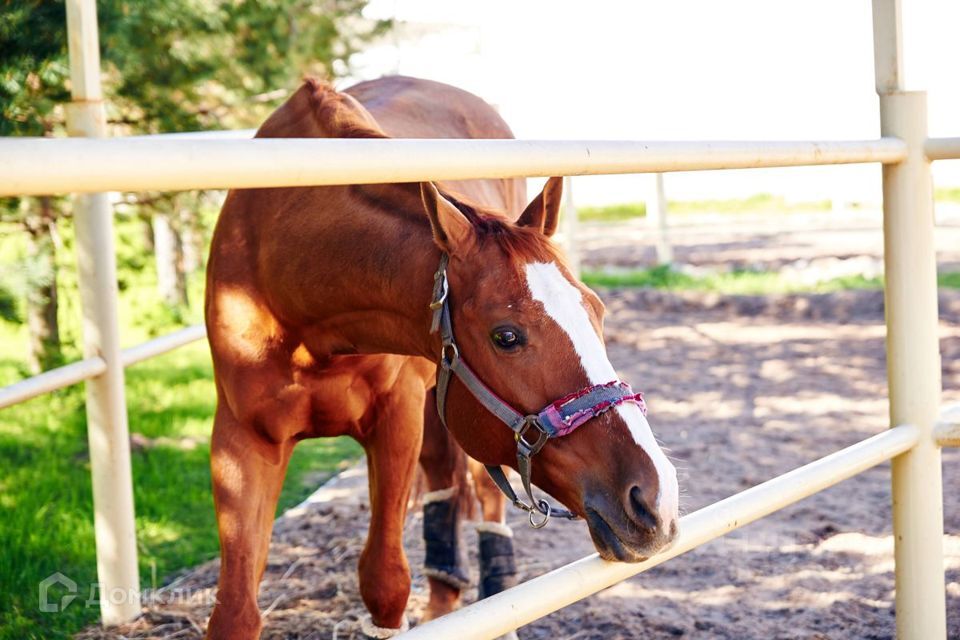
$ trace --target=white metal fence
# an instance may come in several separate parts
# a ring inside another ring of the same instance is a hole
[[[0,408],[86,379],[99,580],[103,590],[137,591],[138,579],[123,368],[203,337],[203,327],[193,327],[127,350],[119,348],[115,262],[111,213],[105,191],[261,187],[504,177],[649,172],[852,163],[882,163],[883,181],[890,430],[682,518],[680,538],[671,550],[641,564],[606,563],[594,555],[410,631],[406,638],[491,638],[518,627],[891,458],[898,637],[928,640],[946,636],[940,446],[960,443],[956,418],[936,426],[941,393],[930,161],[960,158],[960,138],[927,139],[925,93],[903,91],[901,0],[873,0],[876,87],[880,98],[881,138],[867,141],[779,142],[557,142],[501,140],[273,140],[207,139],[196,136],[153,136],[105,140],[106,131],[100,86],[95,0],[67,0],[73,101],[67,108],[69,133],[86,139],[0,139],[0,196],[80,192],[76,216],[78,264],[84,321],[84,359],[0,390]],[[136,599],[115,604],[104,598],[101,615],[105,624],[130,620],[141,611]]]

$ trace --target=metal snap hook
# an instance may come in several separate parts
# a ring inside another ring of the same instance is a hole
[[[549,503],[542,499],[540,499],[535,507],[530,509],[528,513],[529,522],[532,528],[537,529],[543,528],[548,522],[551,516],[552,509]],[[538,513],[542,515],[543,519],[538,522],[536,518]]]

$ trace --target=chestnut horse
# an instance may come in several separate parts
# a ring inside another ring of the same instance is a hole
[[[355,437],[367,451],[371,513],[368,537],[359,561],[360,593],[370,615],[371,635],[387,636],[403,628],[411,574],[401,545],[405,510],[421,443],[424,411],[441,351],[449,355],[449,324],[456,328],[457,351],[499,401],[527,415],[618,383],[601,341],[603,305],[595,294],[571,276],[550,237],[557,228],[561,181],[555,177],[525,209],[521,180],[236,190],[228,195],[214,233],[208,267],[205,310],[218,396],[211,446],[211,469],[221,548],[218,600],[208,626],[209,638],[256,638],[262,625],[256,595],[265,565],[277,500],[293,446],[304,438],[345,435]],[[656,443],[637,397],[618,392],[617,399],[592,412],[589,424],[543,446],[532,466],[532,481],[586,521],[598,553],[610,560],[639,561],[664,548],[676,535],[678,489],[675,471]],[[396,77],[363,83],[341,93],[318,81],[308,81],[265,122],[257,136],[271,138],[508,138],[512,133],[493,108],[469,93],[438,83]],[[446,428],[468,455],[487,465],[519,466],[515,434],[476,398],[460,372],[445,395]],[[432,333],[435,276],[445,282],[447,330]]]

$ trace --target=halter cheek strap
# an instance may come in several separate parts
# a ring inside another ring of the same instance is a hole
[[[531,525],[536,528],[544,526],[551,516],[572,519],[578,517],[567,509],[552,506],[544,500],[534,498],[531,483],[531,459],[551,438],[565,436],[595,417],[621,404],[628,402],[636,403],[646,415],[646,409],[641,393],[635,393],[627,383],[618,380],[589,386],[552,402],[536,414],[524,415],[517,411],[483,383],[461,356],[453,335],[450,307],[448,302],[449,286],[446,273],[449,257],[443,252],[435,278],[433,297],[430,307],[433,312],[431,333],[440,333],[442,347],[437,377],[437,410],[442,422],[446,423],[445,408],[447,392],[451,378],[454,374],[481,404],[514,432],[517,445],[517,468],[530,504],[524,502],[517,496],[500,466],[487,465],[486,469],[499,488],[515,506],[528,512]]]

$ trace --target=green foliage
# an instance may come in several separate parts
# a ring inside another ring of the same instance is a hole
[[[188,308],[169,308],[156,297],[157,283],[143,222],[139,216],[128,215],[122,207],[114,223],[117,255],[118,285],[120,292],[120,311],[123,345],[131,345],[187,325],[201,321],[204,278],[202,273],[193,274],[189,281],[189,297],[194,303]],[[59,302],[59,323],[65,359],[71,360],[80,358],[81,330],[81,313],[77,279],[73,227],[66,224],[61,226],[60,238],[61,248],[57,253],[57,270],[60,287]],[[10,265],[0,273],[0,291],[6,290],[14,300],[12,320],[22,317],[22,302],[28,277],[25,234],[8,233],[0,226],[0,264]],[[8,349],[12,358],[25,358],[26,328],[16,333],[5,335],[0,332],[0,354]],[[216,202],[203,199],[202,218],[208,222],[216,216]],[[4,378],[4,368],[0,366],[0,384],[12,382],[17,378]]]
[[[65,9],[63,1],[35,0],[5,0],[0,11],[0,110],[0,135],[47,135],[52,132],[57,121],[62,121],[62,109],[58,106],[70,98],[66,84],[70,73],[66,60]]]
[[[17,303],[17,298],[0,281],[0,319],[15,324],[21,324],[23,321]]]
[[[390,22],[364,20],[360,14],[368,0],[102,0],[97,3],[104,87],[110,121],[130,132],[144,133],[232,127],[255,124],[296,86],[305,74],[335,77],[348,71],[349,57],[365,43],[389,29]],[[63,116],[61,104],[69,100],[65,5],[61,0],[5,0],[0,28],[0,135],[47,135],[62,130]]]
[[[333,76],[346,71],[349,58],[361,44],[383,31],[389,23],[368,23],[358,17],[367,0],[331,0],[320,3],[301,0],[240,1],[140,0],[136,2],[116,0],[101,4],[101,29],[114,119],[141,132],[174,131],[247,126],[255,124],[307,74]]]

